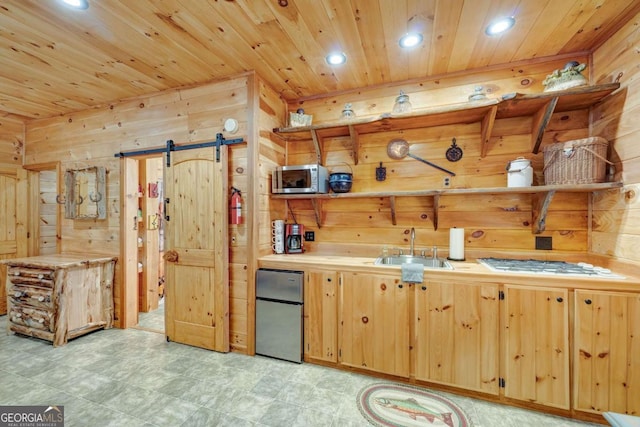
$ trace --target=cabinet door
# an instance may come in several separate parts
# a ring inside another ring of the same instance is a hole
[[[416,379],[456,386],[497,395],[499,390],[498,384],[499,372],[498,354],[499,344],[499,292],[497,284],[433,282],[417,284],[415,290],[415,337]]]
[[[304,286],[304,321],[305,337],[304,352],[305,360],[319,360],[337,363],[337,292],[338,274],[335,272],[307,271]]]
[[[400,276],[360,273],[343,273],[341,287],[340,334],[340,351],[339,360],[341,364],[404,377],[409,377],[410,351],[410,319],[409,292],[412,285],[400,282]]]
[[[575,409],[593,412],[609,411],[637,415],[640,411],[640,294],[575,290],[575,316],[574,381]]]
[[[569,338],[568,291],[564,289],[505,285],[505,362],[505,396],[516,399],[565,409],[569,409]]]

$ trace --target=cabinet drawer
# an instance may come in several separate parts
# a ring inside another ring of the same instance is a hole
[[[18,267],[9,267],[7,276],[13,285],[30,285],[42,287],[53,288],[55,280],[55,270]]]
[[[47,309],[53,309],[52,294],[52,288],[44,288],[20,285],[14,285],[10,289],[8,295],[12,306],[22,305],[26,305],[38,308]]]
[[[9,316],[9,321],[15,324],[45,331],[54,332],[54,323],[53,312],[51,311],[34,308],[23,306],[11,306]]]

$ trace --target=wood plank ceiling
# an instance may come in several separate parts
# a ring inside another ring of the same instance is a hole
[[[166,89],[199,84],[254,69],[289,101],[326,93],[421,78],[562,54],[591,52],[640,10],[640,0],[234,0],[89,0],[89,9],[82,11],[72,10],[57,0],[4,0],[0,7],[0,114],[30,119],[54,116]],[[503,36],[485,36],[484,27],[498,16],[515,16],[516,26]],[[399,37],[416,27],[425,39],[419,47],[403,51],[398,44]],[[327,66],[324,56],[335,50],[346,52],[349,61],[343,66]]]

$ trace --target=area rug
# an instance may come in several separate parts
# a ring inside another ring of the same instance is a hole
[[[408,385],[387,383],[377,383],[365,387],[358,393],[357,402],[361,414],[372,424],[376,426],[406,427],[425,426],[468,427],[472,425],[468,417],[459,406],[450,400],[433,392],[421,388]]]

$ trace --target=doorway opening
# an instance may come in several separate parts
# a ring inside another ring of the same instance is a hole
[[[135,327],[165,334],[164,293],[164,262],[163,258],[164,248],[163,193],[163,160],[161,156],[136,159],[138,176],[137,192],[137,211],[134,225],[137,241],[137,279],[138,321]]]
[[[48,255],[60,252],[61,219],[62,204],[60,197],[61,192],[60,175],[60,164],[56,162],[44,164],[32,165],[27,167],[27,175],[29,192],[28,201],[28,227],[31,237],[28,241],[28,246],[27,250],[28,256]]]

